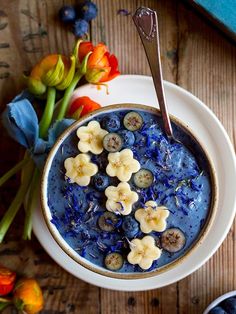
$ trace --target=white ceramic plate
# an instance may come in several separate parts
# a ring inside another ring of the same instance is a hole
[[[213,113],[201,101],[191,94],[183,89],[169,82],[164,83],[167,101],[170,113],[189,125],[206,149],[211,157],[216,170],[219,187],[219,202],[216,216],[211,229],[207,235],[203,243],[196,248],[189,257],[172,269],[153,277],[142,279],[117,279],[105,277],[89,270],[78,264],[72,259],[60,248],[52,237],[44,221],[38,200],[34,200],[36,209],[33,218],[33,230],[41,244],[53,259],[66,270],[75,276],[94,285],[115,290],[136,291],[159,288],[177,281],[185,277],[193,272],[201,266],[211,257],[221,244],[228,232],[232,224],[236,209],[236,196],[235,192],[236,178],[236,165],[235,154],[227,134],[219,121]],[[87,96],[105,106],[110,104],[125,103],[133,103],[144,104],[152,106],[158,106],[153,84],[151,77],[131,75],[123,75],[108,83],[109,92],[108,96],[104,87],[99,90],[95,85],[85,85],[77,89],[72,97]]]

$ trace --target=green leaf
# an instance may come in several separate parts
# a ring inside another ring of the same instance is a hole
[[[80,39],[76,42],[76,43],[73,50],[73,55],[75,56],[76,60],[76,65],[79,66],[79,59],[78,55],[79,49],[80,44],[84,41]]]
[[[87,70],[87,65],[89,56],[93,53],[91,52],[87,53],[87,54],[82,61],[82,62],[79,68],[81,74],[84,75],[86,74]]]
[[[54,86],[58,84],[62,81],[64,74],[64,64],[61,55],[59,55],[58,58],[58,60],[55,66],[51,69],[43,76],[42,80],[46,86]]]
[[[65,90],[70,84],[74,76],[75,72],[76,61],[76,57],[74,55],[70,57],[71,61],[71,66],[66,77],[64,77],[61,83],[55,86],[59,90]]]

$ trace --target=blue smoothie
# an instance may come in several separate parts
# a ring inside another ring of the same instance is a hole
[[[138,194],[138,200],[133,206],[130,215],[135,220],[135,210],[143,208],[146,202],[151,200],[156,202],[159,206],[166,206],[170,212],[167,221],[167,228],[178,228],[185,235],[185,243],[182,249],[176,252],[169,252],[163,248],[161,240],[162,232],[152,232],[148,234],[154,237],[156,245],[162,249],[162,253],[159,259],[155,260],[149,270],[144,270],[137,265],[133,265],[128,262],[127,256],[130,251],[130,241],[134,238],[142,239],[145,235],[141,230],[137,221],[135,235],[130,238],[130,232],[124,229],[124,221],[128,216],[117,215],[117,220],[113,231],[105,231],[100,228],[98,220],[107,210],[105,205],[107,200],[104,191],[99,191],[94,185],[92,180],[88,186],[82,187],[75,183],[71,183],[69,179],[65,177],[64,160],[70,157],[74,157],[80,153],[78,149],[78,138],[75,131],[67,137],[58,149],[53,159],[48,178],[48,189],[47,193],[48,205],[52,214],[52,222],[65,240],[81,257],[101,267],[107,268],[104,262],[106,255],[115,251],[123,257],[123,265],[117,272],[125,273],[144,272],[152,271],[171,263],[184,255],[194,244],[201,233],[209,217],[212,195],[210,169],[208,161],[199,144],[178,125],[172,123],[173,130],[175,137],[181,140],[185,145],[169,140],[164,133],[161,118],[153,113],[139,109],[134,111],[140,114],[143,120],[141,128],[132,132],[134,136],[134,143],[129,147],[133,152],[135,159],[139,161],[141,167],[151,171],[154,179],[152,185],[146,188],[140,188],[134,184],[134,174],[128,182],[132,190]],[[106,169],[108,162],[108,152],[104,150],[100,155],[91,154],[91,161],[97,165],[100,172],[106,175]],[[131,110],[123,109],[115,112],[120,122],[118,133],[126,129],[123,123],[124,116]],[[108,113],[102,113],[90,119],[97,121],[103,126]],[[109,185],[116,186],[121,182],[115,177],[109,177]],[[86,126],[89,121],[84,124]]]

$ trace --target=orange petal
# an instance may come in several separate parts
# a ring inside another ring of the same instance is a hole
[[[45,74],[48,71],[53,67],[55,66],[58,60],[58,56],[57,54],[53,54],[45,57],[39,62],[36,65],[32,70],[30,76],[31,77],[33,77],[37,79],[40,79],[44,73]]]
[[[102,60],[104,56],[107,51],[107,47],[103,44],[100,43],[95,47],[93,52],[90,56],[88,62],[88,68],[96,66],[97,66],[101,61],[103,64],[104,60],[102,61]]]
[[[68,115],[71,116],[80,108],[83,107],[82,112],[81,110],[80,116],[82,116],[88,113],[98,109],[101,108],[101,105],[95,102],[88,97],[87,96],[83,96],[83,97],[76,98],[72,103],[69,109]]]
[[[93,51],[93,46],[91,42],[82,42],[81,44],[80,42],[79,49],[79,61],[82,62],[85,56],[91,51]]]

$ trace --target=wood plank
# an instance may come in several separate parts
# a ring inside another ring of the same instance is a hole
[[[100,10],[98,18],[92,23],[91,34],[93,42],[97,43],[101,41],[106,43],[112,53],[118,57],[121,73],[141,74],[150,75],[150,71],[141,42],[134,26],[130,15],[126,16],[118,15],[117,12],[120,9],[125,9],[129,12],[133,12],[140,6],[146,6],[157,10],[159,18],[159,22],[163,71],[164,78],[175,83],[177,76],[177,58],[176,60],[177,42],[176,5],[173,1],[156,1],[152,0],[146,1],[132,1],[120,0],[110,1],[96,0]],[[137,314],[150,313],[178,313],[177,304],[177,285],[174,284],[165,288],[151,291],[141,292],[120,292],[101,289],[101,314],[133,313]]]
[[[171,285],[161,289],[157,289],[148,291],[138,292],[123,292],[101,289],[101,314],[118,314],[122,313],[143,314],[155,314],[162,313],[166,314],[171,313],[178,313],[177,305],[177,301],[176,284]]]
[[[223,124],[235,146],[236,98],[236,47],[229,42],[202,19],[192,10],[180,3],[178,8],[179,30],[179,48],[178,53],[179,57],[178,70],[178,84],[193,93],[198,97],[213,110]],[[234,266],[236,261],[235,250],[235,231],[236,226],[234,223],[227,238],[221,247],[209,262],[192,275],[179,282],[180,313],[201,313],[207,305],[215,298],[224,293],[235,289],[236,279]]]

